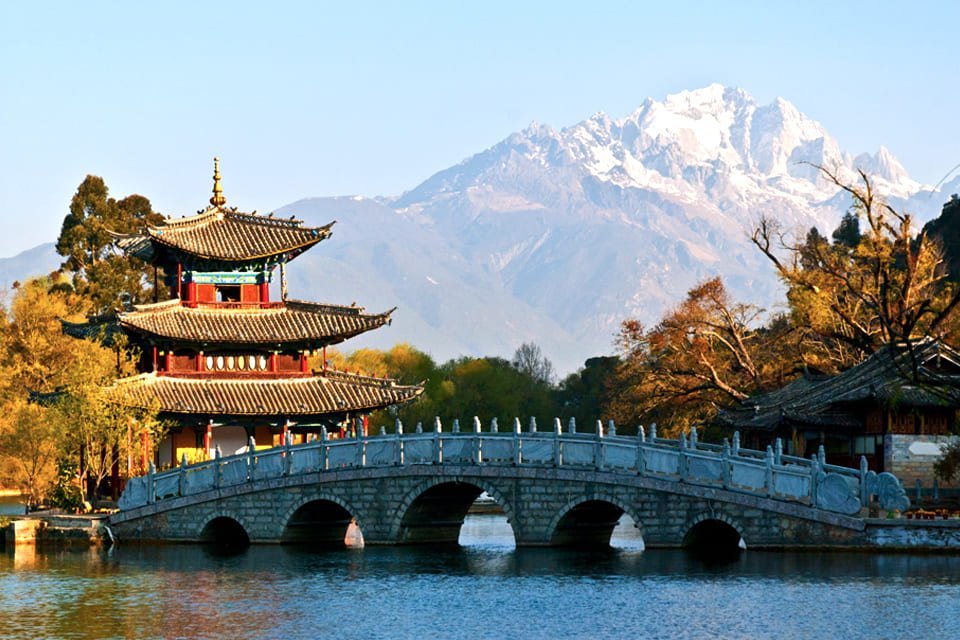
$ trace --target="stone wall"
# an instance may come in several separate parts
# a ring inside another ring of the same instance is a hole
[[[924,487],[931,487],[935,476],[933,466],[940,454],[941,447],[958,439],[958,436],[912,435],[887,434],[884,438],[884,469],[896,475],[908,490],[915,486],[918,478]],[[958,486],[943,483],[940,486]]]

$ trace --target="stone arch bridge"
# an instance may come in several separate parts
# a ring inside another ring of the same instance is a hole
[[[564,431],[557,420],[552,431],[522,430],[517,420],[510,432],[483,431],[475,418],[472,430],[461,431],[455,420],[452,431],[443,432],[438,419],[433,432],[387,434],[343,440],[320,439],[306,444],[281,446],[212,460],[130,479],[110,524],[117,538],[173,541],[236,540],[267,543],[298,542],[342,544],[349,524],[356,521],[366,544],[456,543],[465,515],[476,498],[485,491],[505,510],[518,546],[605,545],[623,513],[636,521],[647,547],[675,547],[707,541],[736,545],[741,539],[752,548],[861,545],[865,539],[862,507],[877,499],[881,508],[906,508],[904,493],[895,477],[866,470],[865,462],[856,470],[825,464],[822,451],[808,459],[783,455],[780,443],[763,452],[739,449],[739,437],[721,446],[698,443],[696,431],[675,441],[657,438],[655,432],[619,437],[612,422],[605,431],[598,421],[596,433],[577,433],[573,425]]]

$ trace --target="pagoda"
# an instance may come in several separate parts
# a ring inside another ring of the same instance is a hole
[[[389,323],[393,310],[371,315],[355,305],[339,306],[286,299],[285,264],[330,236],[333,223],[320,227],[306,227],[302,220],[241,212],[226,205],[220,182],[219,159],[214,158],[213,193],[209,206],[194,216],[167,220],[134,234],[115,235],[115,245],[163,271],[171,299],[121,312],[107,322],[95,320],[84,324],[64,323],[66,333],[87,337],[95,331],[122,332],[140,349],[139,375],[119,380],[112,387],[118,402],[138,407],[155,407],[172,428],[151,456],[161,466],[177,464],[185,454],[191,461],[209,457],[218,446],[225,456],[244,449],[252,437],[258,449],[282,443],[288,432],[304,441],[325,427],[333,434],[364,428],[369,412],[412,401],[423,392],[422,385],[406,386],[391,380],[327,369],[325,348]],[[280,270],[280,300],[271,300],[270,284],[276,271]],[[322,352],[320,371],[311,370],[307,356]]]

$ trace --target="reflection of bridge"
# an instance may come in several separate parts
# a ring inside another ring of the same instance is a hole
[[[441,432],[438,420],[435,432],[384,435],[346,440],[322,440],[226,457],[130,479],[111,523],[119,539],[206,540],[237,537],[255,542],[294,542],[341,543],[351,519],[359,525],[367,544],[456,542],[466,511],[483,490],[498,501],[509,519],[518,545],[606,544],[619,518],[625,513],[638,524],[647,547],[676,546],[707,540],[734,545],[740,537],[751,547],[865,544],[861,507],[876,497],[882,509],[907,508],[901,486],[892,475],[825,465],[822,452],[808,459],[782,455],[780,444],[763,452],[739,449],[737,436],[730,447],[698,443],[695,431],[677,441],[648,436],[617,436],[613,427],[590,434],[562,430],[558,420],[551,432],[521,431],[518,420],[510,432],[482,431],[476,418],[470,431]]]

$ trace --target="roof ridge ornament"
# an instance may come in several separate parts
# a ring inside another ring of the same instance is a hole
[[[226,204],[226,199],[222,192],[221,182],[221,176],[219,168],[219,157],[214,157],[213,192],[214,195],[210,198],[210,203],[215,206],[220,207]]]

